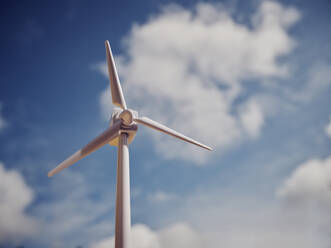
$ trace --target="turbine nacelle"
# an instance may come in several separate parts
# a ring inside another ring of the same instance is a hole
[[[120,134],[123,133],[127,133],[128,135],[128,143],[130,144],[133,140],[135,136],[138,129],[138,125],[134,122],[134,119],[138,118],[138,114],[137,111],[136,111],[129,109],[122,110],[121,108],[114,108],[110,121],[110,129],[114,129],[115,128],[117,133],[116,137],[112,139],[109,143],[110,145],[114,146],[118,146],[119,138]]]

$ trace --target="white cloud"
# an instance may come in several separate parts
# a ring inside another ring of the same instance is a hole
[[[148,226],[140,224],[137,224],[132,227],[131,232],[131,247],[134,248],[161,248],[157,235],[157,234],[152,231]],[[94,243],[90,245],[90,248],[113,248],[115,240],[114,237],[110,237],[112,238],[107,238],[98,242]]]
[[[112,238],[107,238],[102,240],[98,242],[96,242],[91,245],[90,244],[90,248],[111,248],[115,247],[114,244],[115,240],[114,242],[114,237],[110,237]],[[131,231],[133,232],[133,227]]]
[[[325,128],[325,131],[328,137],[329,136],[331,139],[331,117],[330,115],[329,122]]]
[[[202,247],[203,244],[201,235],[189,225],[186,223],[176,223],[172,225],[170,225],[170,226],[159,231],[158,230],[158,235],[161,245],[162,248],[171,247],[175,248],[188,247],[195,248]]]
[[[255,137],[259,136],[261,129],[262,126],[264,122],[264,118],[260,105],[253,99],[251,99],[246,102],[239,111],[239,116],[243,127],[250,136]]]
[[[37,231],[38,225],[36,220],[29,216],[25,212],[26,208],[30,205],[33,199],[34,195],[32,190],[24,181],[23,177],[17,172],[13,170],[6,170],[1,162],[0,165],[0,233],[0,243],[5,242],[19,242],[22,238],[33,235]]]
[[[288,73],[288,64],[279,61],[280,57],[289,54],[295,45],[293,40],[288,33],[288,29],[299,19],[300,15],[296,9],[283,6],[275,2],[269,2],[263,1],[256,12],[251,18],[252,27],[237,23],[223,6],[204,3],[197,4],[193,12],[174,5],[169,6],[143,24],[135,25],[126,39],[126,52],[117,63],[121,75],[125,95],[129,104],[150,117],[201,141],[213,146],[216,150],[223,151],[246,138],[258,136],[263,123],[264,116],[257,102],[243,102],[247,105],[239,117],[234,101],[242,94],[245,85],[244,81],[252,79],[259,82],[265,79],[276,77],[286,77]],[[153,134],[157,151],[167,158],[178,158],[190,160],[198,164],[202,164],[210,154],[189,145],[185,145],[168,137]],[[108,118],[111,108],[109,88],[102,92],[100,100],[103,112]]]
[[[299,166],[298,167],[279,190],[278,195],[291,201],[291,202],[308,203],[320,204],[327,205],[330,209],[331,205],[331,187],[330,189],[331,181],[331,157],[327,157],[327,158],[323,160],[317,159],[313,159],[306,162]]]
[[[166,228],[156,231],[151,230],[148,226],[141,224],[137,224],[132,227],[131,234],[131,244],[133,248],[165,248],[169,247],[176,248],[183,248],[187,247],[194,248],[202,247],[201,239],[200,235],[187,224],[185,223],[176,223]],[[105,248],[114,247],[114,237],[110,237],[90,245],[90,248]]]
[[[331,227],[330,222],[331,214],[330,209],[331,211],[331,156],[324,159],[311,159],[298,166],[294,171],[279,188],[277,192],[278,197],[283,200],[284,206],[286,211],[294,216],[298,226],[305,226],[310,232],[310,236],[315,239],[318,244],[312,246],[317,247],[330,247],[331,241],[330,237]]]

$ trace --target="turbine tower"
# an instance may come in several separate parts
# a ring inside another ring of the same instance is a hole
[[[130,248],[130,229],[131,225],[130,196],[129,145],[131,143],[138,129],[138,124],[141,124],[174,137],[193,144],[208,150],[212,150],[211,148],[203,144],[181,134],[147,117],[139,117],[137,111],[128,109],[125,101],[109,43],[107,40],[105,44],[112,100],[113,104],[121,108],[115,108],[111,118],[109,128],[89,143],[61,163],[55,168],[48,173],[49,177],[72,165],[81,159],[105,145],[108,144],[118,147],[117,170],[116,203],[115,245],[115,248]]]

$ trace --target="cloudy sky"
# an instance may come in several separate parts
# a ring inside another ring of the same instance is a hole
[[[130,150],[131,162],[132,237],[135,248],[198,248],[275,247],[327,248],[331,246],[331,34],[331,1],[246,1],[242,0],[216,1],[185,1],[151,0],[140,2],[82,1],[70,0],[66,1],[11,1],[1,7],[0,71],[0,246],[10,248],[22,245],[26,247],[77,247],[98,248],[113,247],[115,212],[116,148],[106,146],[51,179],[47,178],[47,172],[106,128],[112,109],[108,79],[106,75],[104,41],[108,39],[112,47],[128,106],[214,148],[212,153],[141,127]]]

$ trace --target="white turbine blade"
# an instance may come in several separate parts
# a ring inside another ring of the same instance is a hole
[[[50,177],[64,169],[72,165],[81,159],[85,157],[96,150],[108,143],[113,139],[117,137],[118,135],[119,128],[121,123],[119,122],[109,128],[81,149],[79,150],[61,163],[55,168],[48,173],[48,177]]]
[[[205,145],[190,138],[171,129],[157,122],[152,120],[147,117],[140,117],[133,120],[136,122],[144,125],[159,131],[185,141],[203,148],[208,150],[212,150],[212,148]]]
[[[123,109],[127,109],[126,103],[123,94],[118,75],[116,69],[114,59],[112,54],[110,45],[108,39],[105,43],[106,51],[107,62],[109,75],[110,84],[112,99],[113,104],[122,108]]]

